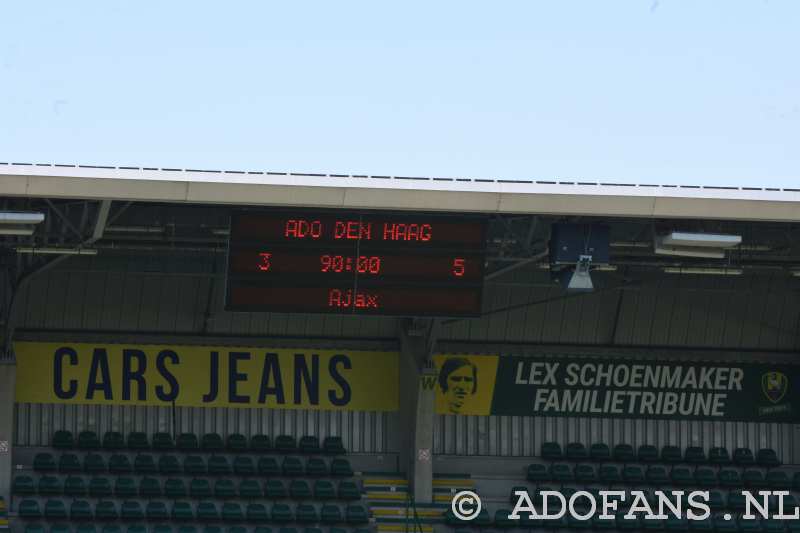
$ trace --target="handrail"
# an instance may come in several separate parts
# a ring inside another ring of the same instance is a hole
[[[413,525],[412,523],[413,530],[412,533],[417,533],[417,526],[419,526],[419,533],[423,532],[421,523],[419,521],[419,516],[416,507],[413,502],[413,497],[410,493],[406,492],[406,533],[409,533],[409,503],[414,513]]]

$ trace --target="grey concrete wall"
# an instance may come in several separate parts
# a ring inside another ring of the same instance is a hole
[[[0,453],[0,496],[3,496],[5,502],[11,502],[12,455],[14,418],[14,399],[16,372],[16,366],[14,358],[1,358],[0,363],[0,441],[8,441],[8,450]]]

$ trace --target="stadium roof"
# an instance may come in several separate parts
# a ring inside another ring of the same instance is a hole
[[[459,179],[248,172],[56,165],[0,164],[0,193],[5,195],[56,198],[113,199],[158,202],[183,202],[204,204],[294,206],[331,208],[428,210],[469,212],[672,218],[678,217],[770,221],[800,221],[800,189],[766,189],[758,188],[603,184],[599,183],[573,183],[509,179]]]

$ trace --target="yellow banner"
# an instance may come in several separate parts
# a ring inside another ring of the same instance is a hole
[[[190,406],[367,411],[398,411],[399,358],[397,353],[352,351],[173,346],[15,342],[14,349],[17,359],[15,401],[19,403],[61,403],[84,404],[165,405]]]
[[[421,390],[428,390],[435,389],[437,394],[436,414],[489,415],[491,410],[499,357],[495,356],[465,356],[433,355],[439,376],[422,376]]]

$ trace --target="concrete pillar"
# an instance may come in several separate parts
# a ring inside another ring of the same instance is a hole
[[[15,358],[0,358],[0,441],[8,442],[8,450],[4,452],[0,451],[0,496],[3,496],[6,507],[6,511],[10,510],[12,478],[12,458],[14,415],[14,402],[16,371],[16,362]]]
[[[400,438],[399,449],[401,470],[407,473],[412,494],[416,503],[433,503],[432,479],[433,463],[433,438],[436,391],[423,391],[420,384],[423,373],[436,375],[433,369],[421,369],[427,345],[423,336],[408,336],[402,329],[399,333],[401,342],[400,359],[400,397],[399,408]],[[428,450],[428,459],[420,459],[420,450]]]

